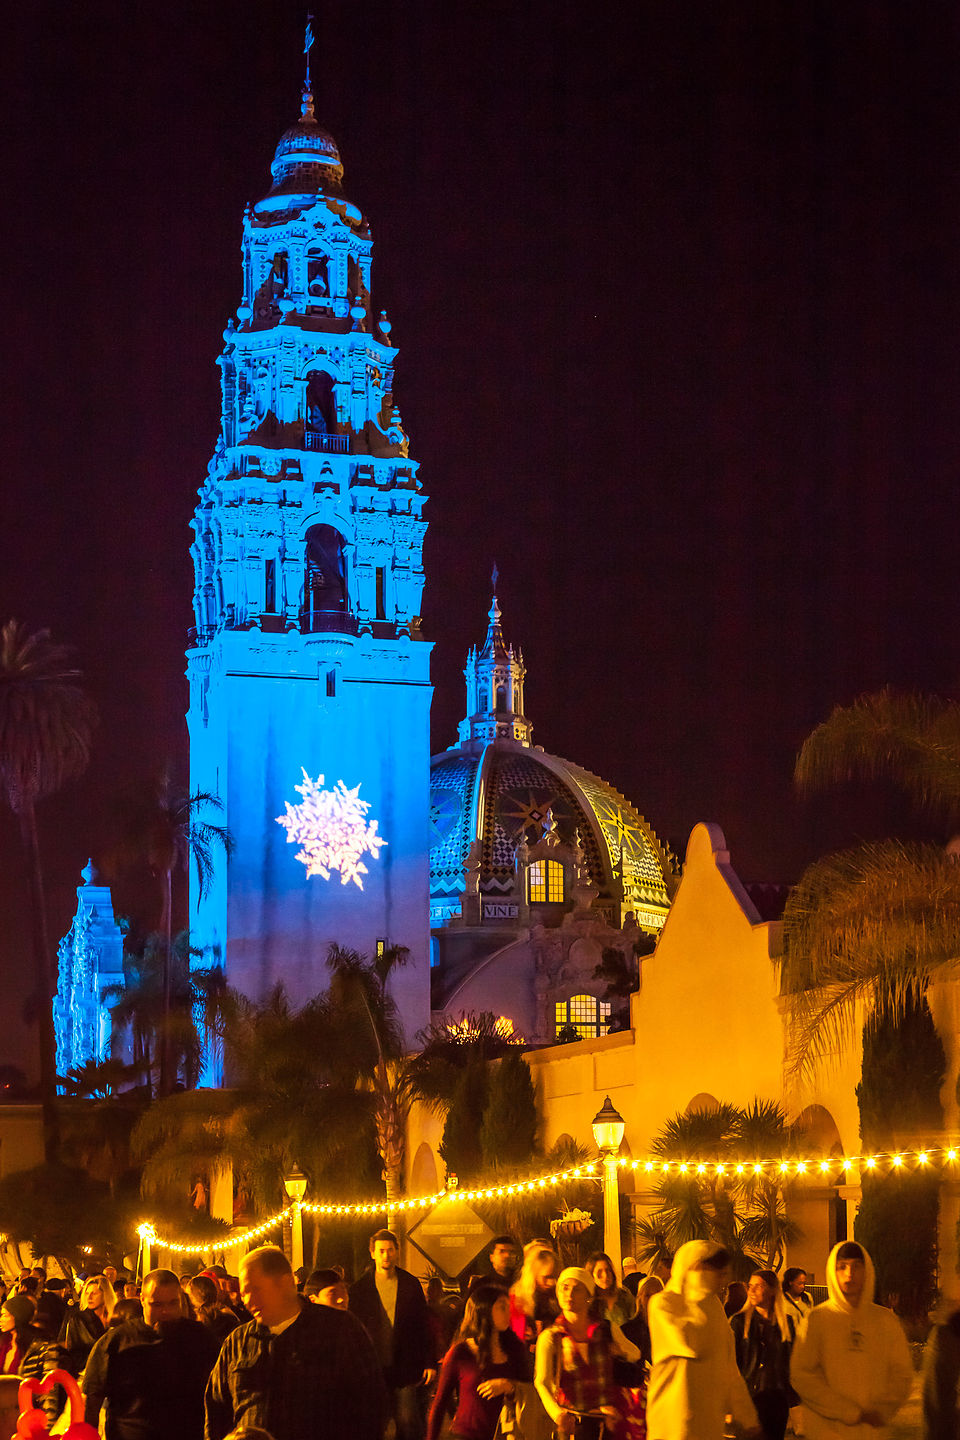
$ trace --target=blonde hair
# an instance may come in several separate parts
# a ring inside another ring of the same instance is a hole
[[[558,1262],[556,1254],[551,1248],[534,1242],[525,1246],[523,1263],[521,1273],[510,1292],[517,1306],[528,1316],[534,1313],[537,1278],[546,1270],[546,1262],[550,1262],[556,1269]]]
[[[665,1288],[663,1282],[657,1276],[649,1275],[638,1285],[637,1298],[638,1309],[641,1307],[645,1316],[650,1299]]]
[[[117,1303],[116,1293],[112,1284],[103,1274],[88,1276],[81,1288],[79,1300],[79,1309],[91,1308],[85,1304],[88,1293],[95,1288],[100,1288],[102,1295],[102,1303],[105,1310],[107,1322],[111,1318]]]

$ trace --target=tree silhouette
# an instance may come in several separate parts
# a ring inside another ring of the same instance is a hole
[[[129,800],[121,810],[122,840],[121,849],[127,860],[142,860],[161,883],[162,901],[160,932],[163,938],[162,994],[161,998],[163,1022],[160,1039],[160,1094],[168,1094],[173,1080],[172,1064],[171,987],[174,964],[173,941],[173,880],[175,874],[187,875],[191,862],[195,866],[198,883],[198,903],[208,892],[215,873],[215,855],[219,851],[229,858],[233,848],[232,838],[227,828],[200,817],[206,809],[223,809],[220,798],[207,792],[184,793],[173,784],[169,771],[165,771],[148,800]]]
[[[28,867],[33,925],[33,944],[37,991],[37,1016],[45,1155],[48,1162],[55,1162],[60,1141],[56,1097],[56,1046],[52,1007],[57,984],[47,925],[45,889],[36,818],[36,804],[86,769],[96,717],[95,705],[80,686],[81,673],[71,662],[69,648],[53,642],[47,629],[31,633],[17,620],[9,620],[0,630],[0,785],[18,821]]]
[[[794,1069],[809,1069],[851,1040],[859,1023],[858,1005],[901,1015],[937,979],[955,973],[960,955],[960,863],[941,845],[888,840],[829,855],[809,866],[788,897],[784,913],[784,954],[781,961],[781,988],[788,1002]],[[795,765],[797,787],[807,792],[856,780],[885,780],[899,789],[920,813],[951,831],[960,823],[960,705],[952,701],[885,690],[839,708],[805,740]]]

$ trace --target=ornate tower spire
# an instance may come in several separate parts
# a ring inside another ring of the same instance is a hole
[[[429,760],[430,648],[420,632],[425,496],[394,397],[397,340],[381,306],[373,307],[373,241],[367,217],[343,192],[343,164],[335,140],[315,119],[310,68],[313,24],[307,23],[301,112],[275,146],[269,190],[243,217],[241,301],[222,334],[220,432],[194,516],[195,626],[189,651],[191,788],[219,796],[236,848],[199,903],[196,931],[240,990],[256,999],[281,978],[298,1002],[324,988],[326,947],[340,934],[371,955],[383,939],[409,947],[412,960],[392,987],[409,1040],[429,1021],[427,776]],[[384,842],[360,865],[339,869],[349,837],[346,810]],[[313,829],[298,851],[287,822],[306,811]]]
[[[467,717],[459,724],[459,743],[484,742],[499,738],[513,740],[528,746],[531,742],[532,727],[523,714],[523,689],[526,671],[521,651],[507,645],[502,631],[500,607],[496,592],[499,574],[495,565],[492,578],[494,589],[488,620],[487,634],[481,648],[471,647],[464,672],[467,689]]]

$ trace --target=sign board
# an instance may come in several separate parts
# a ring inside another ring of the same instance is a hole
[[[488,1246],[495,1234],[476,1212],[464,1202],[458,1200],[454,1191],[450,1196],[436,1205],[407,1232],[407,1239],[446,1277],[453,1280]]]
[[[514,902],[485,901],[483,903],[483,918],[487,920],[518,919],[518,905]]]

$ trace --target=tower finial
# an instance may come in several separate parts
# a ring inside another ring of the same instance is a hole
[[[496,596],[497,589],[499,578],[499,571],[496,562],[494,562],[491,576],[493,592],[494,596]]]
[[[305,80],[301,103],[301,115],[303,119],[314,120],[314,115],[311,73],[311,49],[315,41],[313,26],[313,14],[308,12],[305,33],[304,53],[305,57]]]

